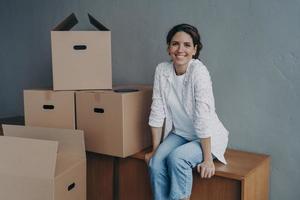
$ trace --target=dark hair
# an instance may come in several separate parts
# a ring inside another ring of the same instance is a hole
[[[193,44],[194,46],[197,45],[196,54],[192,57],[196,59],[199,57],[200,51],[202,48],[201,38],[199,33],[196,27],[193,26],[188,24],[180,24],[175,26],[168,32],[166,40],[167,44],[170,45],[170,43],[174,35],[178,32],[184,32],[190,35],[193,41]]]

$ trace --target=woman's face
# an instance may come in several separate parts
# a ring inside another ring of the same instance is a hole
[[[175,67],[186,67],[188,63],[196,53],[197,46],[194,46],[193,43],[192,37],[188,34],[184,32],[177,32],[172,38],[168,48],[168,52],[173,62]]]

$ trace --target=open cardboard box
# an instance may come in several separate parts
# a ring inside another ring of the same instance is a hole
[[[53,80],[53,90],[73,90],[96,89],[112,89],[111,39],[111,31],[89,14],[88,15],[90,23],[98,30],[90,31],[70,31],[78,22],[78,21],[74,14],[71,14],[51,31],[52,58]]]
[[[86,159],[83,135],[83,131],[78,130],[47,128],[12,125],[2,125],[4,136],[0,136],[0,199],[7,200],[86,200]]]

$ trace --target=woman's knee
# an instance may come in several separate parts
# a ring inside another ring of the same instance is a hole
[[[157,156],[153,156],[150,160],[148,166],[149,169],[151,173],[158,173],[162,171],[163,171],[164,167],[165,168],[163,160],[159,158],[161,157]]]
[[[168,155],[167,160],[168,169],[169,168],[183,168],[185,169],[189,167],[188,161],[186,160],[184,155],[183,155],[179,152],[175,150],[176,151],[174,151]]]

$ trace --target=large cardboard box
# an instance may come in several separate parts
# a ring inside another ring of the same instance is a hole
[[[134,85],[129,86],[122,86],[114,87],[114,90],[104,91],[80,91],[76,93],[77,128],[85,131],[86,150],[89,151],[113,156],[124,157],[134,154],[151,145],[151,137],[150,128],[148,125],[148,120],[152,98],[152,88],[148,86]],[[134,92],[130,92],[132,88]]]
[[[35,126],[55,128],[65,128],[74,129],[76,128],[75,111],[75,91],[62,91],[40,90],[24,90],[24,107],[25,125],[31,126]]]
[[[34,127],[11,125],[3,125],[4,136],[0,136],[0,199],[7,200],[86,200],[86,160],[83,136],[83,132],[79,130]]]
[[[90,15],[88,15],[91,24],[99,30],[91,31],[70,31],[71,28],[78,23],[78,21],[73,13],[64,20],[57,26],[51,32],[52,57],[53,75],[53,90],[73,90],[96,89],[112,89],[112,76],[111,53],[111,32],[97,20]]]

